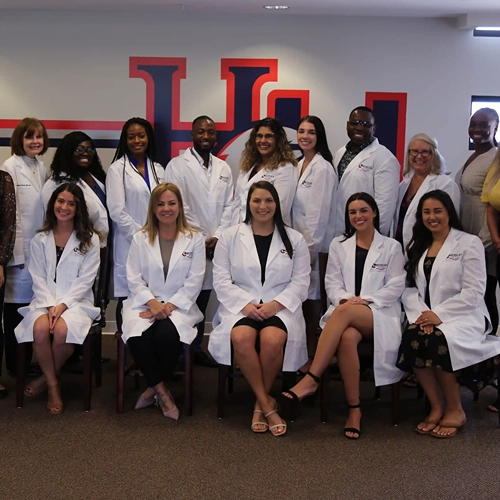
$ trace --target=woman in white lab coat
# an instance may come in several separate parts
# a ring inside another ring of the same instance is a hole
[[[108,170],[106,178],[107,205],[113,225],[113,292],[118,301],[116,310],[117,328],[121,330],[122,319],[121,315],[122,303],[129,295],[126,273],[126,262],[133,235],[145,224],[146,220],[150,196],[155,187],[164,180],[164,168],[156,160],[156,148],[154,132],[150,123],[146,119],[134,117],[128,120],[123,126],[118,145],[111,165]]]
[[[251,132],[240,161],[240,174],[237,180],[233,207],[232,226],[241,223],[245,218],[246,213],[247,197],[250,187],[254,182],[267,181],[274,185],[279,195],[282,217],[285,224],[291,227],[291,210],[297,186],[298,175],[297,168],[297,161],[288,141],[286,133],[280,122],[274,118],[264,118],[256,123]]]
[[[420,133],[413,136],[408,144],[404,173],[404,177],[399,186],[397,207],[394,219],[393,234],[395,239],[400,242],[405,250],[412,236],[412,231],[416,218],[417,207],[420,199],[426,192],[438,189],[448,192],[458,213],[460,209],[460,192],[458,186],[450,176],[446,174],[444,159],[439,152],[437,141],[425,133]]]
[[[350,439],[358,439],[360,435],[360,365],[357,350],[358,344],[364,339],[374,339],[374,373],[376,386],[392,384],[400,380],[402,372],[395,367],[401,336],[401,305],[400,298],[405,286],[402,247],[394,240],[378,233],[379,221],[378,207],[372,196],[366,193],[355,193],[347,201],[345,212],[345,234],[333,240],[330,246],[328,264],[325,280],[326,289],[331,305],[321,320],[323,330],[318,343],[317,351],[308,373],[298,384],[284,395],[297,402],[312,394],[317,390],[321,375],[336,353],[350,411],[343,434]]]
[[[500,354],[500,338],[486,334],[492,329],[484,300],[486,281],[486,270],[484,248],[479,238],[461,231],[461,226],[450,196],[440,189],[426,193],[421,197],[417,211],[417,217],[407,254],[408,260],[405,266],[407,273],[407,285],[402,300],[409,324],[403,335],[396,366],[405,371],[413,370],[428,398],[431,409],[429,415],[415,429],[418,433],[440,438],[451,438],[466,424],[466,417],[461,404],[460,387],[456,372],[460,370],[460,381],[467,384],[470,374],[475,380],[484,370],[466,369]]]
[[[55,190],[48,203],[44,226],[33,239],[31,243],[31,258],[29,268],[33,281],[34,297],[30,305],[19,310],[24,318],[15,331],[18,343],[32,342],[37,359],[43,372],[41,376],[25,387],[25,395],[31,397],[48,389],[47,409],[53,414],[62,413],[63,407],[58,380],[58,372],[74,350],[74,344],[83,344],[93,320],[99,317],[100,309],[95,307],[92,287],[98,272],[99,264],[99,238],[93,231],[82,190],[76,184],[64,183]]]
[[[41,193],[47,177],[46,166],[36,157],[44,154],[50,146],[46,130],[42,122],[34,118],[24,118],[16,127],[10,140],[12,155],[1,165],[0,169],[10,174],[14,184],[16,200],[16,228],[14,254],[7,264],[4,311],[5,355],[6,367],[9,372],[16,373],[17,365],[16,344],[14,330],[22,319],[18,312],[18,308],[29,304],[33,296],[31,276],[28,269],[30,257],[30,243],[36,232],[43,224],[45,211]],[[31,360],[31,347],[26,357]]]
[[[127,280],[131,295],[123,304],[123,339],[128,345],[136,362],[146,378],[148,389],[138,398],[136,410],[157,403],[166,417],[178,420],[179,412],[164,380],[172,374],[182,349],[182,343],[191,344],[197,333],[195,326],[203,317],[195,302],[200,292],[205,272],[205,247],[203,235],[187,226],[180,190],[172,183],[161,183],[153,190],[149,204],[146,223],[133,237],[127,262]]]
[[[251,186],[248,195],[245,221],[224,231],[219,240],[214,255],[214,286],[220,305],[214,320],[215,327],[210,336],[209,351],[217,362],[231,366],[231,343],[234,349],[235,359],[255,394],[256,400],[251,428],[255,432],[264,432],[269,429],[274,436],[280,436],[286,433],[286,424],[279,415],[276,402],[269,394],[278,371],[295,371],[307,361],[305,326],[302,310],[302,302],[307,298],[310,270],[310,257],[304,238],[297,231],[285,227],[281,215],[278,193],[274,186],[266,181],[259,181]],[[257,338],[261,349],[255,350]]]
[[[75,131],[64,136],[55,153],[51,166],[50,177],[45,184],[42,191],[42,197],[46,205],[56,187],[63,183],[74,182],[82,189],[91,221],[96,232],[101,238],[101,245],[106,246],[109,230],[108,212],[106,206],[106,199],[105,180],[106,176],[92,140],[86,133]]]
[[[329,149],[323,122],[317,116],[305,116],[300,121],[297,127],[297,141],[304,156],[298,165],[299,181],[292,208],[292,227],[303,235],[309,248],[311,260],[311,278],[307,300],[303,304],[308,346],[308,353],[311,361],[315,353],[317,341],[317,333],[321,311],[319,269],[319,262],[318,257],[320,252],[327,252],[333,238],[335,218],[335,193],[338,183],[338,178],[332,165],[333,156]],[[298,371],[303,375],[309,371],[310,360]]]

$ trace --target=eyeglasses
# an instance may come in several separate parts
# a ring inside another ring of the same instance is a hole
[[[273,133],[268,133],[264,134],[260,133],[257,133],[255,137],[257,138],[255,139],[263,140],[261,139],[269,140],[273,139],[275,136],[275,134]]]
[[[421,150],[412,149],[408,150],[408,152],[411,157],[416,158],[420,154],[422,158],[428,158],[432,153],[432,151],[430,150]]]
[[[86,148],[81,146],[77,146],[74,151],[76,154],[81,155],[85,153],[91,155],[95,154],[95,149],[88,147]]]
[[[361,125],[365,128],[369,129],[373,127],[374,125],[372,122],[368,121],[354,120],[350,120],[352,121],[348,121],[349,125],[353,127],[355,127],[359,125]]]

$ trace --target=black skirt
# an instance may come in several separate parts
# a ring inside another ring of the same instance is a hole
[[[282,330],[287,334],[287,329],[285,325],[281,319],[277,316],[273,316],[263,321],[259,321],[246,317],[243,318],[236,322],[233,328],[240,326],[248,326],[255,329],[259,332],[263,329],[267,327],[274,327],[278,328]]]

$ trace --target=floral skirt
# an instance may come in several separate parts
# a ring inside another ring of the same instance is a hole
[[[437,367],[446,372],[453,373],[448,346],[445,336],[436,326],[431,334],[425,334],[416,324],[411,324],[403,333],[396,366],[406,372],[410,372],[414,368]],[[459,383],[474,392],[478,392],[487,385],[492,384],[500,375],[500,355],[495,357],[470,366],[455,372]]]

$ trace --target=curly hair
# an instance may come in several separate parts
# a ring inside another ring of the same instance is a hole
[[[285,131],[282,125],[277,119],[268,117],[259,121],[255,124],[245,145],[240,162],[240,168],[242,172],[249,172],[253,166],[261,163],[262,157],[256,146],[256,134],[261,127],[268,127],[273,131],[276,144],[276,149],[266,165],[267,170],[274,170],[281,166],[290,163],[296,166],[297,162],[296,158],[291,148]]]

